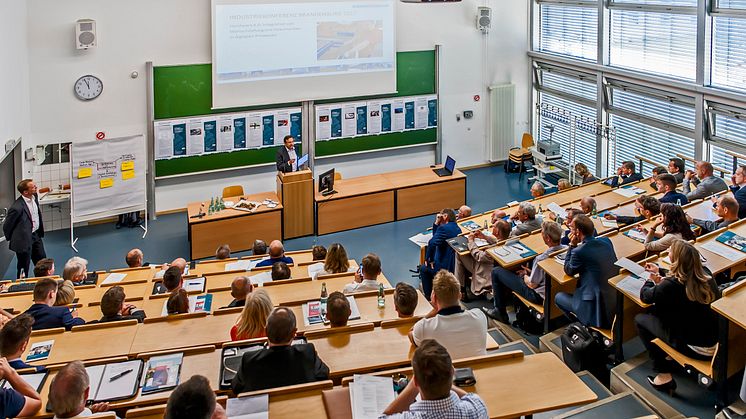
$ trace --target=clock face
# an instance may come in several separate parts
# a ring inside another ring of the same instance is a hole
[[[74,85],[74,91],[76,96],[81,100],[86,100],[84,101],[92,100],[100,96],[103,90],[103,83],[98,77],[91,75],[86,75],[79,78]]]

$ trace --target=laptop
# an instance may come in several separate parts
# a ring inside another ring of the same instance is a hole
[[[448,155],[445,164],[443,168],[433,169],[434,173],[436,173],[439,177],[443,177],[452,175],[455,168],[455,160],[449,156]]]

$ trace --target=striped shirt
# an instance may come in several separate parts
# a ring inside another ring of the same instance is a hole
[[[486,406],[479,396],[473,393],[468,393],[460,399],[453,390],[448,398],[436,400],[422,400],[414,402],[408,411],[391,415],[381,415],[379,419],[387,418],[400,419],[485,419],[489,418]]]

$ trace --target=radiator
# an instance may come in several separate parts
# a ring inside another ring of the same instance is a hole
[[[488,148],[491,161],[497,161],[506,160],[510,148],[515,146],[515,118],[514,114],[515,100],[515,86],[512,84],[497,85],[489,86],[490,106],[490,131],[488,137]]]

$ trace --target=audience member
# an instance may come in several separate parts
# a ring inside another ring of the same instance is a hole
[[[542,260],[549,258],[554,253],[566,248],[560,244],[563,231],[557,223],[547,221],[542,224],[542,239],[548,248],[534,259],[532,266],[524,265],[516,273],[498,266],[492,270],[491,279],[494,298],[493,304],[494,308],[489,309],[483,308],[487,316],[504,323],[509,324],[509,319],[506,308],[511,298],[511,291],[514,291],[531,302],[538,304],[542,304],[545,297],[545,271],[537,264]]]
[[[487,320],[485,314],[479,309],[463,310],[459,304],[460,296],[460,286],[454,275],[447,271],[441,270],[436,275],[433,281],[433,286],[431,302],[434,308],[427,316],[417,322],[409,333],[409,338],[414,345],[418,346],[427,339],[435,339],[443,345],[453,357],[458,359],[468,357],[484,355],[486,351]]]
[[[658,193],[659,191],[665,194],[659,198],[660,203],[670,203],[678,205],[685,205],[689,202],[686,196],[676,191],[677,182],[674,176],[669,174],[663,174],[658,176],[656,181]]]
[[[282,243],[278,240],[274,240],[270,243],[269,250],[269,254],[270,258],[262,261],[257,264],[256,267],[271,266],[277,262],[283,262],[287,264],[293,264],[293,258],[285,256],[285,250]]]
[[[34,415],[38,412],[42,405],[40,396],[33,387],[26,382],[9,364],[5,358],[0,358],[0,379],[6,380],[9,387],[0,388],[0,396],[3,402],[0,405],[0,417],[5,418],[25,417]]]
[[[657,252],[661,252],[669,248],[674,239],[694,240],[696,236],[692,231],[685,214],[682,208],[674,204],[661,204],[661,218],[653,224],[651,229],[640,227],[637,229],[647,235],[644,243],[646,251]],[[656,229],[662,225],[662,232],[657,232]]]
[[[145,311],[137,308],[134,304],[125,303],[126,295],[123,287],[119,286],[112,286],[103,294],[101,301],[101,309],[103,316],[98,322],[109,322],[134,319],[142,323],[146,316]]]
[[[580,176],[582,184],[589,183],[598,180],[596,177],[591,174],[588,168],[585,164],[581,163],[577,163],[574,167],[574,169],[577,175]]]
[[[433,234],[427,245],[424,264],[420,266],[419,272],[419,276],[425,296],[429,298],[432,287],[433,278],[438,271],[442,269],[453,272],[455,268],[455,252],[446,241],[461,234],[460,228],[456,222],[456,215],[452,209],[443,209],[436,217],[435,223],[433,225]]]
[[[689,201],[706,198],[719,192],[728,190],[728,186],[722,178],[716,177],[713,173],[714,169],[711,163],[704,161],[698,161],[696,164],[696,175],[692,170],[687,170],[684,176],[683,185],[683,192]],[[699,181],[694,188],[690,185],[695,182],[695,175]]]
[[[237,276],[231,283],[231,296],[233,297],[233,301],[223,308],[244,307],[246,298],[253,290],[253,286],[248,277],[244,276]]]
[[[595,199],[591,197],[583,197],[580,201],[579,205],[581,210],[583,214],[589,215],[593,215],[597,208],[597,205]]]
[[[55,271],[54,259],[50,258],[44,258],[39,260],[34,267],[34,277],[40,277],[53,276]]]
[[[472,210],[469,206],[463,205],[459,207],[456,213],[456,219],[459,220],[467,218],[472,216]]]
[[[45,366],[33,366],[26,363],[22,360],[22,356],[28,345],[34,321],[33,317],[28,314],[22,314],[7,322],[0,331],[0,356],[6,359],[9,365],[15,369],[33,368],[38,372],[46,371]]]
[[[562,178],[564,179],[559,179],[557,183],[557,191],[559,192],[573,188],[569,180]]]
[[[266,330],[269,344],[269,348],[246,352],[243,356],[237,373],[231,384],[234,394],[283,386],[299,384],[328,379],[329,369],[318,356],[312,343],[308,343],[292,345],[297,329],[295,315],[289,307],[278,307],[272,311],[267,320]]]
[[[64,327],[69,331],[73,326],[85,324],[85,320],[77,317],[77,312],[71,310],[67,307],[55,307],[53,306],[56,299],[58,284],[56,280],[49,278],[38,279],[34,287],[33,293],[34,303],[26,312],[34,318],[33,330],[38,330],[59,327]]]
[[[75,283],[83,281],[87,275],[87,260],[76,256],[74,256],[67,261],[63,269],[63,274],[62,276],[63,280],[68,281]]]
[[[179,288],[178,290],[172,291],[167,301],[166,307],[168,315],[180,314],[184,314],[189,312],[189,300],[187,292],[183,288]]]
[[[201,375],[193,375],[187,380],[178,385],[169,397],[164,414],[164,419],[227,419],[226,413],[222,406],[216,402],[216,397],[208,379]]]
[[[403,282],[401,282],[396,284],[394,295],[394,306],[399,318],[408,318],[413,316],[418,303],[418,295],[416,289],[412,286]]]
[[[545,193],[545,188],[544,186],[541,182],[537,181],[532,184],[532,185],[530,189],[531,194],[534,199],[542,197]]]
[[[263,289],[259,289],[247,295],[245,304],[241,313],[236,323],[230,330],[230,336],[232,341],[249,339],[263,337],[267,337],[265,328],[268,317],[273,308],[273,304],[267,291]]]
[[[542,219],[537,218],[536,209],[530,202],[522,202],[518,207],[517,211],[511,218],[514,224],[509,237],[515,237],[526,233],[530,233],[541,228]]]
[[[634,209],[637,216],[622,216],[609,212],[604,215],[605,218],[611,220],[616,220],[618,224],[622,224],[627,225],[636,223],[645,220],[650,220],[651,218],[660,214],[660,202],[652,196],[641,195],[636,198],[634,205]]]
[[[221,244],[216,251],[215,258],[218,260],[222,260],[229,259],[231,256],[231,250],[228,244]]]
[[[89,409],[86,405],[90,394],[90,381],[84,365],[81,361],[77,360],[69,363],[60,369],[52,380],[49,391],[49,404],[55,414],[54,419],[63,418],[79,418],[91,416],[96,413],[109,411],[110,407],[107,402],[94,404]]]
[[[617,176],[612,177],[604,182],[608,184],[613,187],[620,186],[639,181],[643,179],[642,174],[635,172],[636,168],[634,162],[630,161],[624,161],[617,171]]]
[[[183,258],[175,258],[171,263],[167,263],[162,265],[162,270],[166,271],[169,267],[176,267],[178,268],[181,275],[184,275],[188,273],[188,265],[187,261]]]
[[[744,165],[739,165],[731,179],[733,185],[729,187],[739,205],[738,219],[746,218],[746,187],[746,166]]]
[[[652,173],[650,187],[654,190],[658,190],[658,188],[657,179],[659,175],[668,173],[666,167],[661,166],[657,166],[652,169]]]
[[[165,270],[163,277],[163,284],[168,292],[172,292],[181,288],[183,284],[182,269],[177,266],[172,266]]]
[[[348,256],[344,247],[338,243],[334,243],[329,246],[324,262],[323,269],[314,273],[312,276],[315,280],[319,275],[323,275],[347,272],[350,270],[350,266]]]
[[[271,272],[271,277],[272,281],[285,280],[291,278],[291,271],[288,265],[284,262],[276,262],[272,265]]]
[[[58,288],[55,302],[53,306],[67,306],[74,303],[75,297],[75,288],[73,283],[69,280],[63,280],[62,282],[58,282]]]
[[[701,219],[694,219],[688,215],[686,215],[686,219],[689,224],[693,224],[699,226],[705,234],[727,226],[739,220],[738,219],[739,205],[735,198],[725,195],[720,195],[717,200],[715,209],[718,219],[713,221]]]
[[[0,309],[0,329],[11,320],[15,317],[10,313],[3,309]]]
[[[685,164],[683,160],[679,158],[670,158],[668,166],[668,173],[674,176],[677,182],[677,184],[681,184],[683,182],[685,169]]]
[[[676,384],[671,375],[671,361],[667,360],[667,354],[651,341],[657,337],[684,355],[699,359],[710,359],[714,354],[718,336],[718,316],[710,309],[710,305],[718,296],[718,289],[711,275],[707,273],[701,262],[699,253],[694,246],[682,240],[675,240],[671,245],[669,255],[671,262],[669,272],[662,272],[657,265],[648,263],[645,268],[650,273],[650,277],[643,286],[640,292],[640,298],[644,303],[654,305],[656,310],[646,313],[636,314],[635,321],[638,333],[653,362],[653,367],[657,375],[647,377],[649,383],[655,390],[671,392],[676,389]]]
[[[572,225],[572,239],[565,260],[564,269],[566,274],[572,276],[579,275],[574,294],[562,292],[557,293],[555,297],[555,303],[570,318],[577,317],[578,321],[588,326],[609,328],[615,307],[616,297],[612,288],[608,283],[608,279],[618,274],[618,269],[614,264],[617,259],[612,243],[607,237],[593,237],[594,226],[592,220],[584,215],[577,215],[574,219]]]
[[[572,224],[575,217],[579,215],[583,214],[582,210],[577,208],[571,208],[566,210],[566,217],[563,223],[568,227],[565,231],[561,240],[561,245],[569,245],[572,238]],[[593,237],[597,236],[596,235],[596,231],[594,227]],[[563,221],[560,219],[558,219],[558,224],[563,224],[559,221]]]
[[[369,253],[361,261],[360,269],[355,273],[354,282],[345,285],[344,289],[344,293],[350,293],[375,290],[378,290],[380,284],[377,280],[378,275],[380,275],[382,271],[380,258],[374,253]]]
[[[345,295],[338,291],[334,291],[328,297],[327,302],[326,315],[331,327],[343,327],[347,325],[351,312],[350,303]]]
[[[324,246],[320,245],[314,245],[312,248],[312,260],[315,261],[324,261],[327,255],[327,250]]]
[[[134,248],[127,253],[125,259],[126,263],[129,268],[134,268],[138,267],[147,266],[144,262],[144,255],[142,251],[138,248]]]
[[[490,276],[494,263],[494,259],[485,248],[480,248],[476,243],[476,239],[480,239],[484,240],[491,245],[508,238],[510,233],[510,224],[503,220],[499,220],[492,227],[491,235],[485,235],[480,229],[469,234],[467,240],[467,246],[469,253],[462,255],[456,255],[456,261],[454,274],[461,285],[462,289],[462,298],[469,300],[472,295],[477,296],[481,295],[490,290],[491,284]],[[471,281],[468,280],[470,275]]]
[[[412,365],[414,376],[404,389],[384,411],[384,417],[400,419],[409,418],[454,418],[485,419],[489,417],[486,405],[476,393],[468,393],[453,385],[454,368],[451,357],[445,347],[441,345],[435,340],[427,339],[415,350],[412,360]]]
[[[256,256],[261,255],[266,255],[267,253],[267,247],[266,243],[262,240],[255,240],[253,245],[252,248],[252,255]]]

